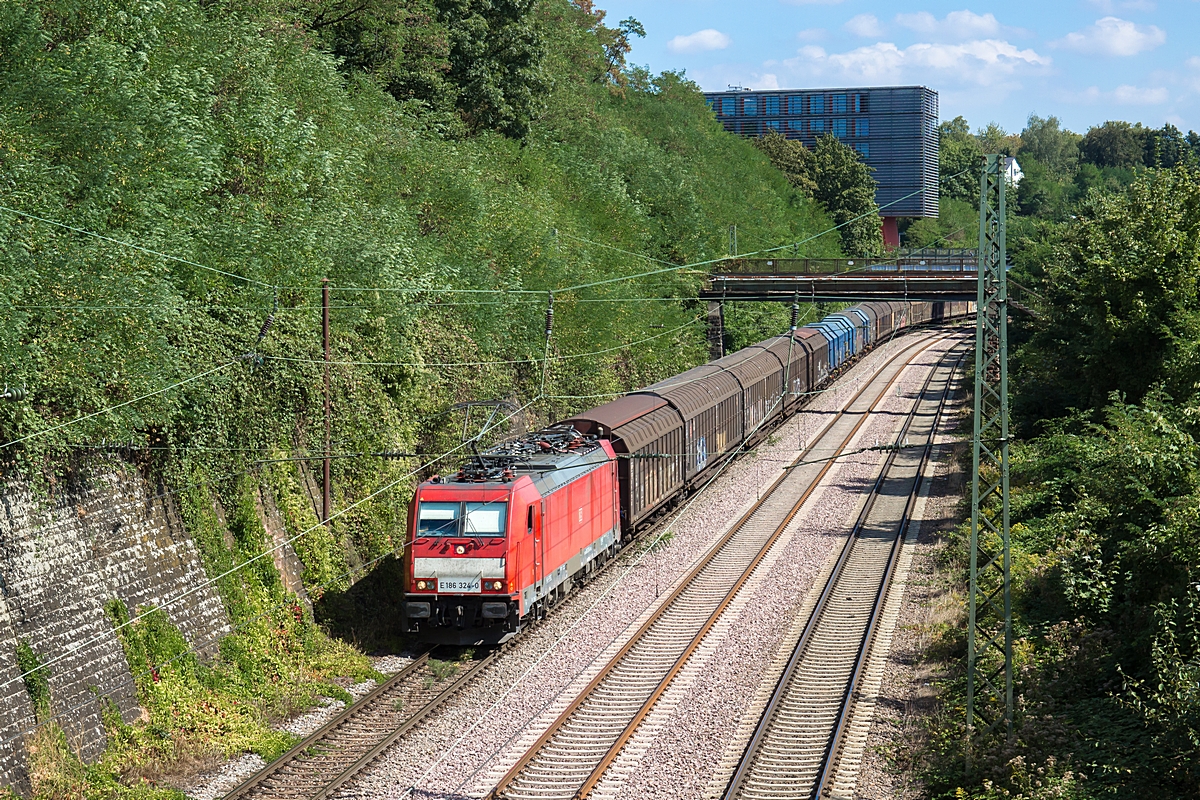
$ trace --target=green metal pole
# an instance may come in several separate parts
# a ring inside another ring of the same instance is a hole
[[[1010,574],[1009,435],[1006,250],[1005,233],[1005,181],[1002,156],[988,155],[983,165],[980,200],[979,270],[977,296],[976,347],[968,615],[967,692],[967,767],[971,767],[971,743],[976,734],[991,731],[1002,725],[1010,735],[1013,716],[1012,645]]]

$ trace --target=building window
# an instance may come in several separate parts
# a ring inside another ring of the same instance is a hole
[[[712,110],[715,108],[715,98],[706,98],[706,104],[709,109]]]
[[[777,131],[780,129],[780,120],[766,120],[764,123],[767,128]]]
[[[727,97],[722,99],[721,113],[725,116],[733,116],[735,112],[735,98]]]
[[[764,115],[769,116],[773,116],[778,115],[780,106],[779,97],[775,96],[770,96],[765,98],[764,99]]]
[[[816,115],[824,113],[824,95],[810,95],[810,113]]]
[[[832,96],[832,113],[839,114],[843,114],[847,113],[847,95],[843,94],[836,94]]]
[[[743,101],[743,113],[748,116],[755,116],[758,112],[758,98],[754,97],[746,97]]]
[[[812,120],[810,123],[810,131],[814,134],[822,134],[825,130],[825,124],[824,120]]]
[[[798,116],[803,114],[803,100],[802,96],[796,95],[791,95],[788,99],[789,114]]]
[[[868,143],[856,143],[854,148],[864,159],[869,158],[870,152]]]
[[[836,119],[832,121],[832,133],[839,138],[846,138],[847,134],[847,121],[844,119]]]
[[[758,136],[760,132],[759,128],[759,124],[757,120],[747,120],[742,123],[741,128],[741,132],[743,135],[754,136]]]
[[[864,94],[854,95],[854,113],[869,113],[869,106],[868,95]]]
[[[869,137],[869,119],[865,118],[855,120],[855,137]]]
[[[789,120],[787,124],[788,129],[799,132],[803,130],[803,120]]]

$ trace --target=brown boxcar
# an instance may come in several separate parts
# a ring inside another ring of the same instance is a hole
[[[741,386],[733,375],[710,364],[705,364],[674,377],[647,387],[639,392],[655,394],[667,400],[682,415],[685,432],[685,481],[691,481],[715,462],[715,457],[736,448],[742,442],[743,434],[741,400]]]
[[[711,363],[735,375],[742,388],[743,398],[742,403],[744,435],[749,436],[765,422],[782,413],[782,403],[784,366],[773,353],[750,346]]]
[[[630,532],[682,489],[684,481],[684,451],[683,422],[677,410],[660,397],[650,394],[631,394],[565,421],[583,433],[609,438],[617,456],[622,522],[626,533]]]
[[[783,382],[787,386],[784,409],[790,412],[795,404],[801,401],[811,388],[810,365],[812,350],[811,345],[798,337],[780,335],[763,341],[750,347],[770,351],[784,365]]]

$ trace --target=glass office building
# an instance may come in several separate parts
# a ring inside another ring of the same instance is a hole
[[[895,217],[936,217],[938,213],[938,94],[927,87],[862,88],[754,91],[740,89],[705,93],[709,105],[727,130],[746,136],[762,136],[773,130],[812,147],[820,136],[832,134],[859,153],[866,163],[874,169],[873,175],[878,184],[876,199],[885,222],[885,235],[895,228]]]

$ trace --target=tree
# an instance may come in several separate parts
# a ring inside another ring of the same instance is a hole
[[[1010,156],[1014,156],[1023,149],[1023,143],[1020,135],[1009,133],[997,123],[993,122],[977,131],[976,138],[984,153],[998,153]]]
[[[270,16],[277,14],[296,26],[312,32],[320,44],[338,58],[343,72],[365,74],[374,79],[398,100],[420,99],[434,109],[453,109],[454,93],[446,78],[449,68],[449,40],[445,26],[439,22],[431,0],[305,0],[277,3],[267,0],[260,4],[248,2],[238,8],[245,13]]]
[[[1103,125],[1090,128],[1079,144],[1082,160],[1100,167],[1132,168],[1144,165],[1148,139],[1152,132],[1139,123],[1135,125],[1122,121],[1106,121]]]
[[[755,145],[769,157],[773,166],[783,172],[791,185],[806,195],[814,198],[817,191],[817,185],[814,179],[815,165],[812,151],[808,150],[800,141],[788,139],[776,131],[771,131],[765,136],[754,140]]]
[[[1146,151],[1144,158],[1146,165],[1162,168],[1170,168],[1182,164],[1190,164],[1196,162],[1196,155],[1188,138],[1174,125],[1167,123],[1160,129],[1151,131],[1147,138]]]
[[[1022,156],[1031,156],[1053,173],[1063,176],[1071,175],[1079,163],[1079,143],[1083,137],[1071,131],[1061,128],[1060,120],[1054,116],[1043,118],[1036,115],[1030,115],[1025,128],[1021,133],[1022,146],[1021,150]]]
[[[871,174],[872,169],[862,161],[858,153],[830,134],[821,137],[811,152],[798,140],[789,140],[774,130],[755,142],[795,188],[819,201],[836,224],[846,226],[839,229],[844,253],[858,257],[879,256],[882,251],[881,223],[877,214],[878,208],[874,200],[877,185]]]
[[[1200,181],[1184,167],[1146,172],[1120,193],[1093,192],[1078,206],[1077,217],[1057,239],[1041,289],[1053,311],[1022,356],[1025,372],[1042,393],[1026,392],[1028,399],[1037,401],[1031,417],[1057,416],[1067,408],[1098,408],[1115,392],[1137,403],[1154,383],[1161,382],[1174,398],[1190,396],[1200,382],[1200,253]]]
[[[533,17],[534,0],[434,0],[439,20],[447,29],[449,41],[449,78],[456,88],[456,106],[471,132],[490,128],[513,138],[524,138],[548,88],[543,72],[545,43]]]
[[[979,167],[983,151],[978,139],[971,134],[967,120],[960,116],[948,122],[943,122],[939,128],[939,141],[940,197],[978,203],[979,181]]]

